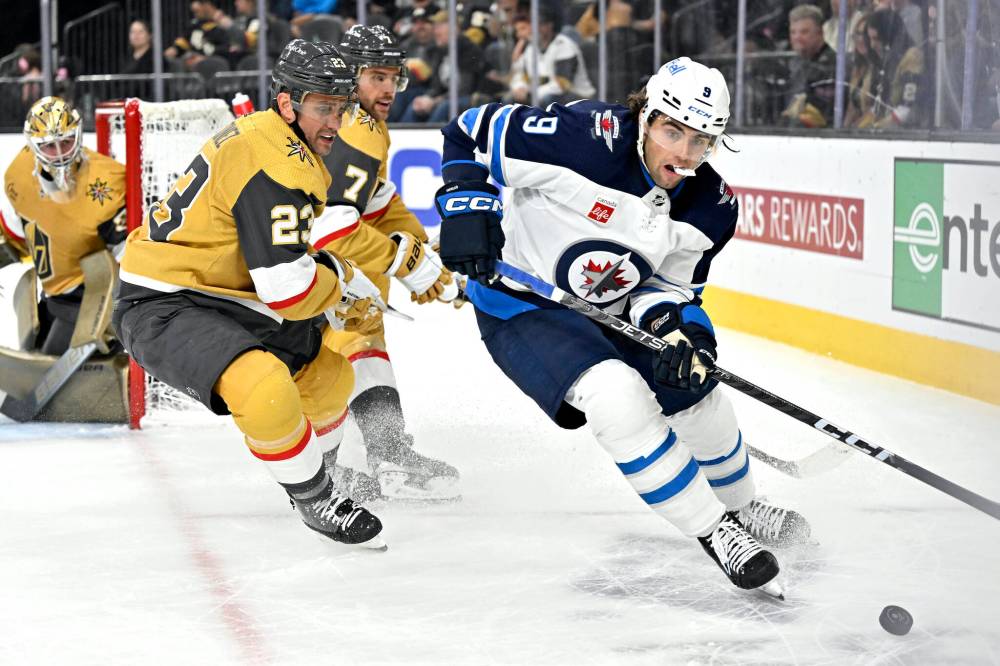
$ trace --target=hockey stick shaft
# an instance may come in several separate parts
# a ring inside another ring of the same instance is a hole
[[[45,373],[34,390],[22,399],[7,394],[0,403],[0,412],[16,421],[23,422],[32,420],[48,403],[69,379],[90,357],[97,349],[97,343],[93,342],[68,349]]]
[[[823,433],[960,501],[995,518],[1000,520],[1000,503],[977,494],[888,450],[868,442],[852,432],[838,427],[827,420],[724,369],[717,366],[709,372],[717,380]],[[634,326],[563,290],[502,261],[497,261],[497,273],[530,289],[536,293],[582,314],[658,353],[668,345],[663,340]]]

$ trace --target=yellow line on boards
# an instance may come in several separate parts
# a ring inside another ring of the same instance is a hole
[[[1000,405],[1000,353],[867,322],[717,287],[707,287],[703,296],[706,307],[715,324],[800,348],[852,364]]]

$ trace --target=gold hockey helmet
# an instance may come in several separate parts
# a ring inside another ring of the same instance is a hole
[[[75,168],[82,151],[82,123],[79,113],[61,97],[47,96],[35,102],[29,111],[24,126],[24,135],[35,156],[37,175],[45,193],[58,199],[58,193],[67,194],[73,192]]]

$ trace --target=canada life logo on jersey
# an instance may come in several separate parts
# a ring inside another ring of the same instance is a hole
[[[570,246],[557,261],[555,276],[559,287],[596,305],[606,305],[622,299],[634,288],[652,274],[652,269],[644,259],[629,248],[612,241],[588,240]]]
[[[617,206],[616,202],[600,197],[598,197],[593,203],[587,217],[599,223],[604,224],[609,221]]]

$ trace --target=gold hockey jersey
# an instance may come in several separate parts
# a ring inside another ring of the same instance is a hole
[[[345,121],[335,140],[333,149],[324,159],[332,180],[327,196],[327,203],[330,208],[339,210],[339,214],[325,216],[317,225],[314,235],[314,243],[350,257],[368,273],[381,274],[391,264],[395,255],[396,244],[387,237],[395,231],[407,231],[423,242],[427,240],[426,232],[416,216],[405,207],[393,184],[387,177],[387,164],[390,141],[388,129],[385,122],[377,120],[361,109],[352,124]],[[376,230],[381,238],[373,240],[367,228]]]
[[[129,235],[121,267],[121,289],[118,298],[137,300],[155,294],[189,290],[236,302],[279,322],[283,318],[299,320],[318,315],[340,300],[341,292],[335,271],[310,257],[310,237],[314,216],[322,212],[331,178],[322,162],[275,111],[268,110],[241,117],[209,139],[162,201],[151,206],[143,225]]]
[[[70,292],[83,282],[80,258],[109,246],[113,251],[126,238],[125,202],[125,167],[115,160],[83,147],[83,158],[75,177],[75,190],[66,203],[59,203],[43,195],[35,171],[34,154],[26,145],[10,164],[5,175],[5,193],[16,215],[13,219],[2,218],[2,232],[12,246],[25,256],[31,256],[45,294],[52,296]]]

